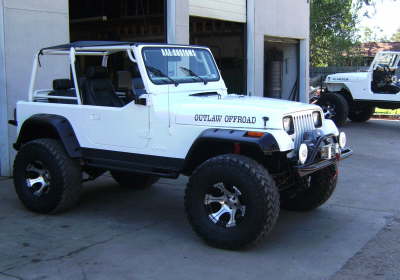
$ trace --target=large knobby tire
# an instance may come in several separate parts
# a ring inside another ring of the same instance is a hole
[[[350,110],[349,115],[349,119],[354,122],[365,122],[367,121],[371,118],[375,111],[375,107],[373,106],[364,106],[356,105]]]
[[[290,189],[281,193],[281,206],[283,209],[295,211],[309,211],[319,207],[323,204],[330,198],[336,187],[337,181],[337,165],[334,164],[302,179],[294,189]]]
[[[111,174],[115,181],[121,186],[125,188],[142,190],[148,188],[159,180],[159,177],[155,176],[141,174],[129,172],[117,171],[110,171]]]
[[[231,154],[226,154],[209,159],[196,168],[189,180],[185,194],[185,206],[189,222],[196,233],[210,245],[218,248],[229,249],[239,249],[256,243],[272,230],[276,223],[279,213],[279,193],[272,177],[265,168],[255,161],[244,156]]]
[[[32,211],[40,213],[55,213],[64,211],[70,208],[76,204],[80,197],[82,176],[79,161],[69,158],[60,142],[54,139],[46,139],[44,138],[31,141],[23,145],[17,154],[14,163],[14,182],[16,193],[26,208]]]
[[[321,106],[325,114],[328,110],[329,111],[331,116],[327,116],[334,121],[337,126],[343,126],[346,122],[349,112],[349,105],[346,99],[341,94],[328,92],[321,95],[321,96],[317,102],[318,105]]]

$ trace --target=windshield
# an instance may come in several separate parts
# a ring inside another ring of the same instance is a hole
[[[381,66],[396,67],[396,62],[398,58],[398,55],[393,53],[378,53],[376,57],[374,63],[374,69],[379,65]]]
[[[220,79],[218,71],[211,54],[208,50],[199,48],[164,47],[145,47],[142,51],[144,61],[149,77],[154,84],[172,84],[202,82],[205,84],[210,81],[217,81]]]

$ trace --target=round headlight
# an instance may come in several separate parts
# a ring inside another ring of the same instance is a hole
[[[312,114],[314,125],[316,128],[320,128],[322,126],[322,122],[321,113],[318,111],[316,111]]]
[[[344,148],[346,145],[347,140],[346,135],[344,132],[340,132],[339,137],[339,146],[342,148]]]
[[[289,134],[293,134],[294,132],[293,118],[290,116],[288,116],[283,118],[283,127],[285,131]]]
[[[308,148],[306,144],[304,143],[302,143],[299,148],[299,152],[298,156],[300,164],[304,164],[306,162],[308,155]]]

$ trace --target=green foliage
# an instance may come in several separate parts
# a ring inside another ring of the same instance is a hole
[[[392,42],[400,42],[400,28],[397,29],[397,30],[392,36],[390,40]]]
[[[349,65],[351,61],[358,57],[358,52],[359,38],[357,34],[358,14],[359,9],[366,5],[374,5],[373,0],[311,0],[310,37],[310,58],[312,66],[333,66]]]

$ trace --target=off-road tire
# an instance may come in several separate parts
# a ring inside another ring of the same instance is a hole
[[[70,158],[66,153],[64,148],[60,142],[54,139],[43,138],[30,141],[23,145],[17,154],[14,163],[13,173],[15,190],[19,198],[25,207],[32,211],[45,214],[62,212],[74,206],[79,200],[82,188],[81,184],[82,178],[81,169],[78,161]],[[28,165],[35,161],[40,161],[47,169],[51,177],[48,192],[42,196],[38,197],[34,195],[32,191],[28,188],[26,176]]]
[[[205,242],[214,247],[233,250],[247,247],[258,242],[272,230],[276,223],[280,211],[279,200],[279,193],[272,177],[265,168],[255,161],[242,155],[226,154],[209,159],[196,168],[189,180],[185,194],[185,206],[188,219],[193,229]],[[223,227],[211,221],[204,205],[205,194],[208,188],[219,181],[233,184],[239,188],[247,203],[246,212],[241,223],[233,227]]]
[[[344,98],[341,94],[337,93],[328,92],[321,95],[321,96],[317,102],[318,105],[322,107],[322,108],[328,104],[334,105],[335,109],[335,114],[336,115],[331,118],[335,123],[338,127],[345,125],[349,112],[349,105],[345,97]]]
[[[349,119],[354,122],[365,122],[369,120],[371,118],[375,111],[375,107],[373,106],[355,106],[350,110],[349,115]]]
[[[139,174],[137,173],[118,171],[110,171],[111,174],[114,179],[121,187],[140,190],[148,188],[159,180],[159,177],[155,176]]]
[[[318,171],[309,176],[311,176],[310,186],[308,186],[305,181],[300,182],[294,189],[290,189],[280,193],[281,205],[282,209],[294,211],[309,211],[317,208],[326,202],[330,198],[334,191],[336,187],[337,181],[337,165],[335,164]]]

